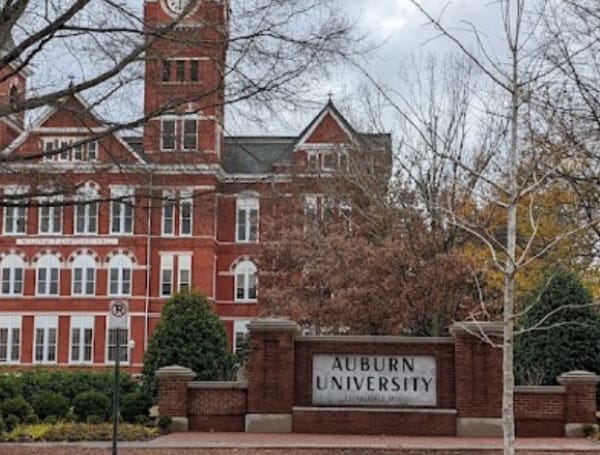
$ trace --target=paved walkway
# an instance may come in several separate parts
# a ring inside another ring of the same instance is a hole
[[[502,440],[494,438],[415,437],[385,436],[290,434],[215,433],[175,433],[163,436],[146,443],[135,445],[151,448],[263,448],[268,449],[299,448],[382,449],[404,449],[417,450],[421,449],[458,450],[502,449]],[[539,451],[592,452],[600,454],[600,443],[584,439],[574,438],[519,438],[517,442],[517,448],[526,451]],[[129,444],[123,443],[124,448]]]

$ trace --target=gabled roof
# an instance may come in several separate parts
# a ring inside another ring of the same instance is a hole
[[[26,130],[20,135],[7,147],[0,153],[6,155],[11,153],[20,147],[28,138],[32,134],[36,134],[40,128],[55,128],[59,129],[72,126],[83,128],[89,128],[91,132],[99,133],[95,128],[107,130],[108,126],[102,121],[99,115],[94,109],[80,94],[74,94],[71,96],[60,100],[56,104],[46,107],[35,121],[31,128]],[[113,132],[112,136],[139,162],[145,161],[141,155],[123,139]],[[53,126],[54,117],[66,112],[72,124],[67,124],[63,121],[58,122]],[[70,104],[70,108],[66,106]],[[78,115],[74,114],[77,111]]]
[[[309,141],[313,135],[328,117],[334,120],[342,133],[347,137],[349,142],[355,141],[357,134],[352,126],[336,107],[331,99],[330,100],[308,126],[301,132],[294,144],[294,148],[296,148],[300,145],[304,144]]]

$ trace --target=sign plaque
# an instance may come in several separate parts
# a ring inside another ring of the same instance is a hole
[[[435,406],[437,402],[437,387],[436,360],[433,356],[355,355],[313,355],[313,405],[360,405],[383,406]]]

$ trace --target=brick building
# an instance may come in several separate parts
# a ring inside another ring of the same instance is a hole
[[[121,137],[110,122],[102,121],[78,94],[46,109],[32,127],[25,128],[22,114],[0,119],[0,157],[4,161],[0,176],[3,207],[0,213],[0,365],[104,366],[115,361],[115,334],[107,327],[109,304],[118,299],[129,304],[128,337],[136,343],[125,360],[134,372],[141,368],[145,346],[160,317],[163,303],[175,291],[192,286],[204,292],[213,302],[226,327],[233,348],[247,321],[256,317],[259,294],[255,258],[262,229],[261,216],[267,204],[261,196],[275,185],[286,186],[292,168],[306,169],[319,175],[346,165],[352,144],[372,139],[388,141],[389,137],[358,134],[329,101],[302,133],[293,137],[226,137],[224,133],[224,80],[228,9],[225,1],[205,0],[180,23],[157,39],[153,32],[172,22],[183,2],[145,0],[144,18],[151,44],[145,54],[144,113],[148,119],[139,137]],[[0,89],[1,103],[24,99],[28,73],[5,67]],[[306,199],[318,205],[318,194]]]

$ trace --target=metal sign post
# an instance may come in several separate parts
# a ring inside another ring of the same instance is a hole
[[[112,455],[117,455],[118,427],[119,408],[120,376],[120,363],[121,333],[123,328],[127,329],[127,319],[128,307],[126,302],[120,301],[111,302],[110,308],[109,323],[109,329],[113,329],[116,331],[115,336],[115,360],[114,379],[113,402],[113,424],[112,447]]]

